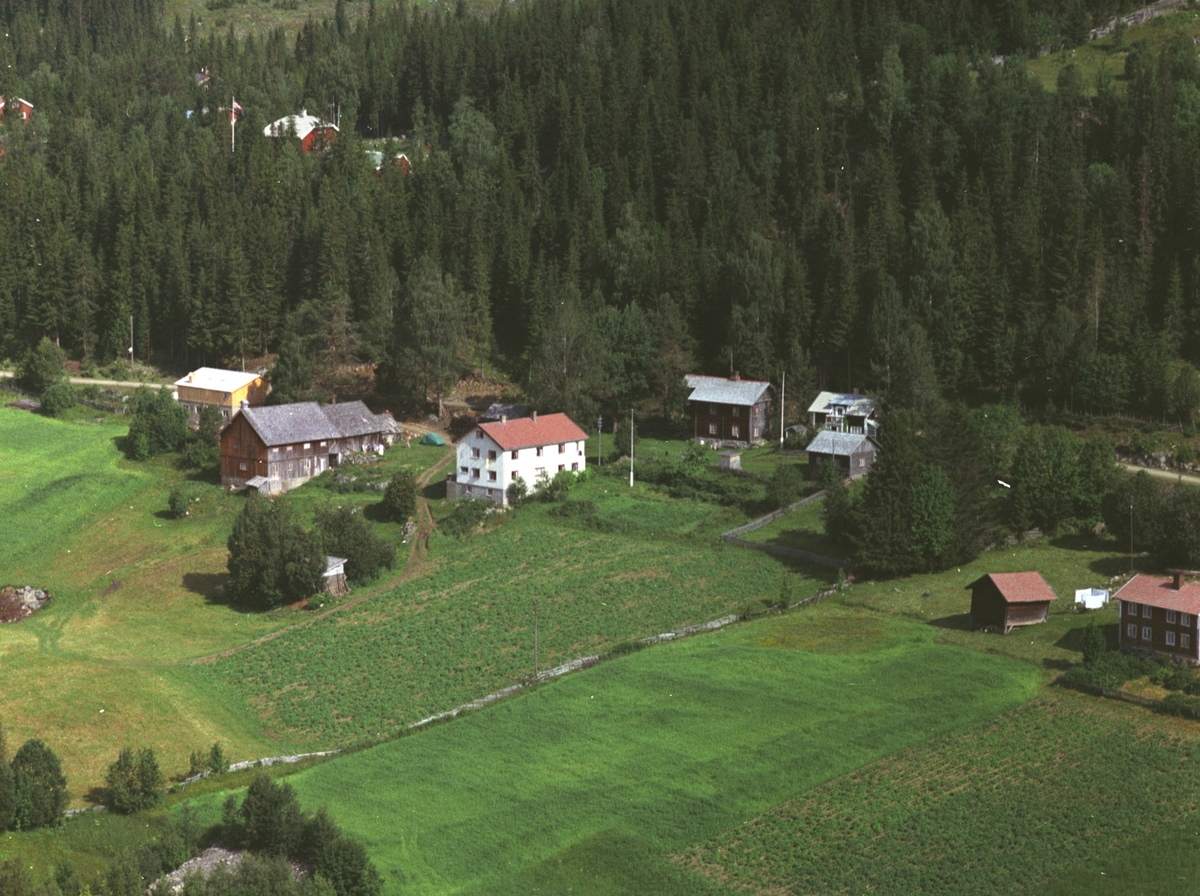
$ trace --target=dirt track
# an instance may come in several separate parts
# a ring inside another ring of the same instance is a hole
[[[416,576],[428,558],[429,538],[435,524],[426,499],[418,495],[416,518],[417,525],[407,560],[402,571],[373,585],[351,599],[296,623],[277,630],[240,646],[219,653],[187,660],[188,664],[209,663],[270,641],[286,633],[315,622],[336,613],[342,612],[390,590],[403,582]],[[421,474],[417,479],[418,488],[424,487],[456,457],[455,450],[451,445],[442,459]]]
[[[1179,473],[1168,470],[1164,470],[1139,466],[1122,462],[1119,465],[1128,472],[1134,473],[1145,472],[1151,476],[1162,479],[1181,482],[1194,485],[1200,485],[1200,476]]]

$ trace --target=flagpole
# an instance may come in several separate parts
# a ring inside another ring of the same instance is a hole
[[[235,97],[231,96],[230,118],[231,124],[231,153],[235,153],[236,124],[237,116],[236,112],[237,106]]]

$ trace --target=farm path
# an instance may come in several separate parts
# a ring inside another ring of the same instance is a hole
[[[148,388],[169,388],[172,384],[167,383],[155,383],[140,381],[125,381],[79,377],[67,377],[70,384],[133,388],[139,388],[144,386]],[[0,379],[15,377],[14,371],[0,371]]]
[[[211,662],[268,642],[284,634],[314,623],[326,617],[352,608],[365,601],[391,590],[400,584],[416,576],[424,565],[428,556],[430,535],[435,525],[427,500],[418,494],[416,518],[417,526],[408,558],[402,571],[391,577],[378,583],[351,599],[302,621],[274,631],[237,647],[211,655],[179,661],[190,665]],[[418,487],[423,488],[457,456],[452,445],[444,456],[417,478]]]
[[[1200,485],[1200,476],[1178,473],[1167,470],[1155,469],[1122,462],[1120,466],[1127,471],[1132,473],[1145,472],[1151,476],[1156,478],[1172,480],[1194,485]]]

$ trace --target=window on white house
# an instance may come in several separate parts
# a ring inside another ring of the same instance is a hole
[[[558,453],[561,454],[566,452],[566,445],[564,444],[559,444],[558,447]]]
[[[1168,610],[1166,613],[1166,622],[1173,625],[1176,621],[1176,611]]]
[[[479,448],[472,448],[472,457],[475,459],[479,459],[481,455]]]
[[[518,477],[518,472],[514,470],[511,474],[511,479],[515,481]]]
[[[564,464],[560,464],[559,466],[558,464],[558,471],[561,472],[566,470],[564,469],[566,469]]]
[[[493,450],[488,450],[488,461],[495,461],[497,458],[497,452]]]
[[[1175,646],[1176,638],[1176,633],[1173,631],[1167,631],[1165,634],[1166,646]]]
[[[718,425],[714,423],[709,423],[709,435],[715,436],[718,435]]]
[[[476,438],[478,439],[482,439],[484,438],[484,434],[482,430],[477,429],[476,432]]]
[[[490,488],[488,488],[486,492],[488,497],[493,497],[494,495],[494,489]]]
[[[571,467],[572,471],[578,471],[578,463],[572,463]]]
[[[536,456],[543,456],[543,447],[539,445],[536,449]]]
[[[1127,637],[1131,639],[1136,639],[1137,627],[1135,623],[1130,623],[1127,627]]]
[[[511,453],[511,459],[516,460],[518,459],[518,450],[513,450]]]
[[[497,481],[497,471],[493,470],[489,470],[489,481]]]
[[[460,468],[460,472],[464,473],[464,474],[468,472],[468,467],[466,466],[461,466]]]
[[[480,478],[480,471],[477,467],[471,470],[471,475],[474,480]]]
[[[1150,641],[1152,637],[1152,628],[1149,626],[1143,626],[1141,630],[1141,639],[1143,640]]]
[[[1142,605],[1142,614],[1143,618],[1152,618],[1153,614],[1153,608],[1149,605]]]

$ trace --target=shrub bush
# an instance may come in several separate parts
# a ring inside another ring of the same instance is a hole
[[[315,518],[328,554],[347,558],[346,571],[347,579],[355,584],[369,581],[377,577],[382,570],[393,568],[395,561],[395,549],[393,545],[376,535],[362,515],[353,508],[324,505],[316,507]]]
[[[402,470],[394,474],[389,481],[380,505],[386,519],[403,524],[416,514],[416,503],[417,483],[412,471]]]
[[[54,417],[59,416],[77,405],[76,391],[64,380],[53,384],[42,393],[40,401],[40,409],[43,414]]]
[[[173,516],[178,519],[189,515],[191,504],[198,498],[198,489],[193,483],[185,482],[174,486],[168,496],[168,509]]]
[[[455,537],[460,537],[472,533],[482,525],[490,510],[490,502],[477,499],[462,499],[455,502],[455,506],[452,512],[439,523],[439,528],[446,534]]]
[[[153,750],[148,748],[141,750],[135,755],[131,748],[125,747],[116,759],[108,768],[105,780],[106,788],[106,801],[109,809],[121,814],[129,814],[156,806],[162,801],[165,779],[157,763]]]
[[[187,423],[189,415],[187,409],[175,401],[169,389],[143,389],[135,395],[126,449],[135,459],[144,459],[153,455],[175,451],[183,447],[188,435]]]
[[[68,801],[66,788],[67,782],[61,770],[61,764],[55,753],[39,739],[32,739],[23,744],[12,759],[14,798],[13,824],[19,829],[28,830],[45,826],[59,826]]]

